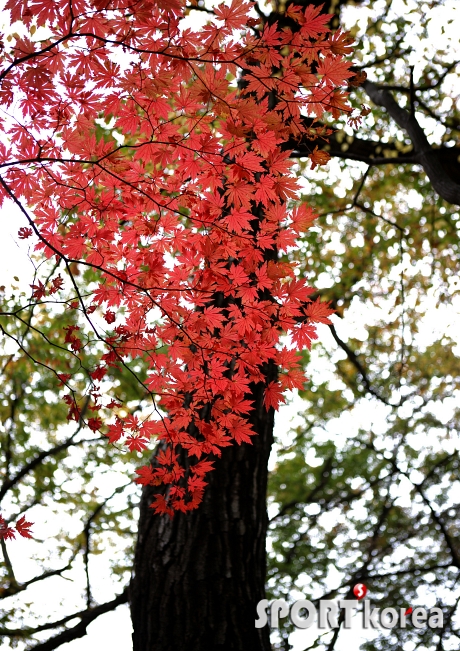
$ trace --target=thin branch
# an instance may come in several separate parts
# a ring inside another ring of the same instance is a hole
[[[14,486],[26,475],[35,469],[42,461],[48,457],[53,456],[66,449],[72,445],[76,445],[74,439],[81,429],[83,425],[83,419],[88,407],[90,400],[90,396],[87,396],[81,410],[78,426],[71,436],[61,443],[47,450],[44,450],[35,457],[18,471],[15,476],[4,481],[0,489],[0,502],[7,492],[9,490]]]
[[[3,537],[0,540],[0,544],[2,551],[4,562],[9,580],[11,585],[16,586],[17,582],[14,572],[11,561],[8,554],[6,543]]]
[[[396,42],[393,48],[390,52],[386,52],[381,56],[374,59],[373,61],[362,64],[357,65],[353,65],[352,71],[357,71],[377,66],[395,57],[402,57],[405,55],[410,53],[412,48],[405,48],[401,50],[399,48],[405,37],[405,34],[396,41]]]
[[[410,114],[412,119],[415,119],[415,95],[414,78],[413,80],[414,74],[414,65],[410,66]]]
[[[56,622],[43,625],[27,631],[24,629],[0,629],[0,634],[9,637],[15,637],[19,636],[24,637],[27,633],[30,635],[42,631],[63,626],[68,622],[75,618],[82,620],[75,626],[62,632],[46,641],[31,647],[29,647],[30,651],[52,651],[62,645],[76,639],[83,637],[87,632],[87,628],[89,624],[100,616],[117,608],[118,606],[127,602],[129,597],[129,590],[127,586],[123,592],[111,601],[89,609],[72,614]]]
[[[356,369],[361,377],[366,390],[370,394],[375,397],[385,405],[393,407],[398,407],[400,403],[394,404],[379,394],[373,387],[365,369],[355,352],[339,337],[333,324],[329,325],[332,336],[341,349],[346,353],[348,358]]]
[[[311,503],[317,494],[326,484],[330,477],[330,473],[332,469],[334,460],[334,456],[332,455],[325,460],[321,475],[321,481],[313,488],[305,499],[292,500],[281,507],[278,513],[269,520],[269,524],[286,514],[286,512],[300,504],[307,504]]]
[[[454,538],[450,535],[444,522],[438,514],[425,494],[420,484],[412,484],[421,497],[423,501],[430,511],[433,520],[439,527],[444,538],[446,544],[451,554],[452,562],[451,564],[460,569],[460,554],[455,545]]]
[[[369,174],[371,167],[370,165],[366,170],[362,178],[354,196],[351,207],[353,207],[357,205],[358,198],[363,188]]]
[[[435,83],[425,84],[421,85],[414,88],[415,92],[424,92],[436,89],[443,82],[445,78],[460,62],[458,60],[446,65],[443,72],[439,76]],[[385,85],[375,84],[380,89],[382,89],[410,94],[412,89],[399,85]],[[367,66],[361,66],[364,67],[371,67],[373,64],[367,64]],[[435,64],[439,62],[434,61]]]
[[[428,115],[439,123],[447,129],[458,131],[460,131],[460,122],[452,122],[449,118],[443,119],[439,116],[424,102],[420,99],[417,100],[419,108],[423,109]]]
[[[63,572],[69,570],[80,548],[78,547],[76,551],[73,554],[68,564],[60,568],[53,570],[48,570],[24,583],[16,583],[16,585],[11,585],[3,589],[0,595],[0,600],[17,594],[27,589],[30,585],[54,576],[61,576]]]
[[[85,539],[84,550],[84,562],[86,582],[86,596],[87,608],[91,607],[93,599],[92,597],[89,570],[90,543],[91,529],[92,524],[99,515],[110,500],[116,495],[122,492],[126,488],[132,484],[132,481],[117,488],[95,508],[87,520],[82,533]]]

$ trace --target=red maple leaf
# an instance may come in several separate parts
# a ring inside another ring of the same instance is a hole
[[[153,485],[155,477],[152,466],[144,466],[139,468],[135,471],[138,476],[135,480],[135,483],[146,485]]]
[[[25,516],[22,516],[17,522],[15,527],[19,534],[23,537],[31,539],[32,537],[30,530],[34,523],[26,521]]]
[[[87,422],[88,426],[92,431],[96,431],[100,430],[102,426],[102,422],[101,418],[97,417],[93,418],[89,418]]]
[[[304,14],[303,29],[310,37],[315,37],[322,33],[330,31],[326,25],[333,16],[333,14],[327,14],[321,13],[322,7],[323,5],[315,7],[312,3],[306,7]]]
[[[130,451],[142,451],[146,448],[148,444],[148,440],[142,437],[136,436],[130,436],[126,438],[125,444],[129,447]]]
[[[60,275],[53,279],[52,278],[52,283],[51,287],[49,291],[50,294],[53,294],[63,287],[64,283],[64,281]]]
[[[107,372],[107,368],[102,366],[98,366],[94,371],[90,372],[91,378],[99,381],[105,376]]]
[[[350,62],[343,60],[339,57],[328,56],[322,60],[317,69],[318,74],[323,76],[322,80],[325,85],[331,87],[335,87],[344,83],[346,79],[354,76],[354,73],[350,69]]]
[[[167,501],[164,495],[160,494],[156,494],[153,501],[150,506],[150,507],[154,509],[156,514],[167,514],[171,517],[173,516],[174,512]]]
[[[21,239],[26,239],[28,238],[33,234],[33,230],[31,228],[27,227],[21,227],[18,231],[18,237]]]
[[[349,55],[353,50],[352,44],[353,42],[353,38],[351,38],[349,34],[340,29],[339,28],[336,32],[330,35],[327,41],[330,47],[331,53],[339,55]]]
[[[278,409],[280,402],[285,402],[285,399],[283,395],[283,391],[281,385],[277,382],[271,381],[265,390],[264,397],[264,403],[267,410],[272,407],[276,410]]]
[[[321,299],[318,297],[315,301],[311,303],[306,307],[304,311],[305,313],[313,323],[332,324],[328,317],[333,314],[335,310],[329,307],[330,302],[321,302]]]
[[[11,539],[11,540],[15,539],[15,532],[13,528],[8,526],[7,524],[1,515],[0,516],[0,539],[2,539],[6,540]]]
[[[212,461],[202,460],[191,467],[191,472],[201,477],[208,473],[209,472],[213,469],[214,465]]]
[[[331,157],[328,152],[322,150],[318,150],[318,146],[315,146],[314,150],[309,155],[311,162],[311,170],[315,169],[316,166],[321,165],[327,164]]]
[[[37,284],[31,284],[30,287],[31,287],[33,291],[32,293],[32,297],[38,300],[39,300],[44,296],[46,295],[46,288],[40,280],[39,279]]]
[[[223,3],[214,8],[214,12],[217,18],[224,21],[227,27],[233,29],[237,29],[242,27],[246,24],[249,5],[242,0],[233,0],[230,6],[223,5]]]
[[[238,210],[232,210],[230,214],[225,217],[225,220],[228,225],[230,230],[236,233],[242,233],[244,229],[249,229],[250,222],[253,218],[253,215],[247,211],[240,209]]]
[[[311,344],[312,340],[316,340],[318,337],[315,326],[307,323],[301,323],[296,325],[293,331],[292,336],[293,342],[298,349],[302,349],[306,348],[311,349]]]

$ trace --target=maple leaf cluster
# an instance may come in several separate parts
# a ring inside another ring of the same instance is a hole
[[[189,511],[200,502],[212,462],[208,459],[232,443],[250,442],[254,432],[248,420],[251,410],[250,385],[264,384],[266,409],[277,409],[286,389],[303,388],[304,380],[297,353],[316,339],[315,323],[328,323],[331,308],[310,298],[313,290],[296,272],[296,263],[281,261],[279,253],[288,253],[316,217],[310,207],[295,204],[299,190],[289,152],[280,146],[291,138],[313,137],[305,118],[350,110],[342,87],[353,74],[343,55],[349,52],[349,38],[342,33],[329,38],[328,17],[313,7],[288,7],[296,29],[267,24],[257,32],[251,3],[237,0],[214,7],[214,19],[198,31],[182,27],[186,7],[182,0],[147,1],[97,0],[8,0],[12,23],[19,21],[29,29],[30,38],[15,36],[2,52],[0,102],[4,109],[19,105],[22,119],[0,123],[10,145],[0,144],[0,194],[17,202],[38,237],[37,250],[66,266],[77,295],[67,308],[80,311],[105,348],[98,366],[89,373],[96,397],[90,429],[104,431],[112,442],[124,442],[131,450],[143,451],[153,436],[166,446],[154,467],[140,468],[138,483],[170,487],[154,499],[156,512]],[[109,425],[98,412],[98,386],[111,366],[121,366],[140,357],[149,367],[144,385],[152,400],[153,415],[142,422],[120,410]],[[78,289],[74,267],[91,267],[99,277],[89,296]],[[63,340],[77,356],[84,343],[79,326],[68,326]],[[33,286],[35,300],[61,290],[60,279],[48,289],[40,282]],[[90,318],[98,309],[111,330],[101,330]],[[72,419],[82,416],[71,394],[65,396]],[[42,42],[32,36],[42,25],[47,27],[48,38]],[[312,155],[313,166],[327,160],[317,149]],[[277,379],[267,377],[269,365],[279,368]],[[29,237],[31,229],[21,229],[20,237]],[[57,373],[68,387],[69,375]]]
[[[30,529],[33,523],[26,521],[25,516],[22,516],[16,523],[14,528],[8,525],[8,524],[0,513],[0,539],[5,540],[11,539],[14,540],[17,532],[21,537],[32,539],[32,537]]]

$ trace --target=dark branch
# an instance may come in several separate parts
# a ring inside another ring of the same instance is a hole
[[[341,349],[346,353],[348,358],[358,372],[361,377],[366,390],[370,394],[375,397],[385,405],[394,407],[399,406],[392,403],[378,393],[373,387],[365,369],[356,353],[344,341],[340,339],[333,324],[329,325],[332,336]]]
[[[328,137],[328,142],[319,140],[315,141],[315,146],[328,152],[332,157],[363,162],[371,166],[393,164],[403,165],[408,164],[422,164],[412,145],[406,145],[398,140],[386,142],[362,139],[358,137],[345,134],[341,129]],[[456,186],[460,186],[460,147],[448,147],[444,146],[432,149],[438,160],[438,167],[447,174]],[[308,157],[313,150],[313,144],[307,140],[302,142],[293,141],[289,142],[289,146],[292,150],[291,158],[297,158]],[[423,106],[418,99],[418,104]]]
[[[77,553],[75,552],[68,564],[58,569],[46,571],[40,575],[36,576],[27,582],[13,584],[4,588],[3,589],[0,595],[0,600],[17,594],[27,589],[31,585],[35,583],[46,579],[53,576],[61,576],[63,572],[70,569]]]
[[[460,184],[450,177],[448,170],[444,169],[437,150],[430,145],[424,132],[413,115],[404,109],[400,107],[388,90],[379,87],[372,82],[366,80],[363,84],[364,89],[375,104],[384,108],[399,127],[405,130],[411,140],[413,147],[413,157],[423,168],[436,192],[449,203],[460,205]]]
[[[293,500],[281,506],[279,512],[268,521],[270,523],[286,514],[290,510],[295,508],[300,504],[302,505],[311,504],[316,496],[325,486],[329,480],[334,461],[334,457],[333,455],[326,458],[321,475],[321,479],[304,499]]]
[[[8,491],[20,481],[23,477],[31,472],[47,458],[55,456],[73,445],[79,445],[85,441],[82,441],[75,443],[74,439],[81,429],[84,423],[83,419],[90,401],[90,397],[88,396],[85,401],[80,414],[80,419],[77,428],[71,436],[63,442],[47,450],[44,450],[21,468],[15,476],[4,481],[0,489],[0,502]]]
[[[32,634],[39,631],[50,629],[65,625],[69,621],[75,618],[79,618],[80,622],[75,626],[60,633],[47,640],[32,647],[29,647],[30,651],[52,651],[63,644],[82,637],[86,634],[88,625],[100,616],[115,609],[122,604],[127,603],[129,594],[127,586],[123,592],[111,601],[77,613],[72,614],[61,620],[32,629],[29,632],[24,629],[0,629],[0,634],[9,637],[15,637],[19,635],[23,638],[25,633]]]
[[[10,585],[16,586],[17,582],[12,565],[11,561],[8,554],[6,543],[4,538],[0,538],[0,544],[2,551],[5,566],[10,583]]]

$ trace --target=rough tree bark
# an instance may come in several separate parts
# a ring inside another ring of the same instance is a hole
[[[263,388],[259,385],[252,388],[252,396],[257,404],[250,421],[259,435],[253,438],[253,445],[233,446],[224,449],[221,458],[216,461],[203,502],[197,510],[187,514],[177,513],[172,520],[167,516],[154,515],[149,505],[158,489],[147,487],[143,490],[133,577],[130,589],[130,603],[134,631],[133,638],[133,651],[270,651],[269,628],[255,629],[256,603],[265,597],[265,543],[268,519],[266,511],[267,465],[273,438],[274,411],[267,412],[263,404]]]

